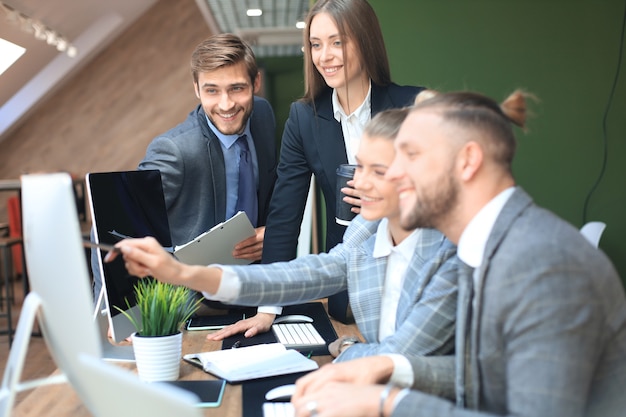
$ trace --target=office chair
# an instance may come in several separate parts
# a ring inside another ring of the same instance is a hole
[[[581,227],[580,232],[593,246],[597,248],[599,244],[600,239],[605,228],[606,228],[606,223],[597,221],[593,221],[587,223]]]

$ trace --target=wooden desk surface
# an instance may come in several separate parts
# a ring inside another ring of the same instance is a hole
[[[29,394],[14,408],[12,416],[19,417],[91,417],[92,415],[83,404],[71,386],[66,384],[44,386],[36,388]],[[227,384],[221,406],[216,408],[204,408],[204,415],[212,417],[242,417],[241,394],[241,385],[235,385]],[[221,348],[221,342],[207,341],[206,336],[210,331],[184,332],[183,339],[183,354],[204,351],[217,350]],[[180,380],[205,379],[216,379],[211,375],[201,369],[181,360]],[[359,335],[358,330],[354,324],[346,325],[331,319],[338,336],[347,335]],[[328,363],[333,359],[329,356],[317,356],[313,358],[321,365]],[[125,364],[119,363],[119,366],[135,370],[134,364]]]

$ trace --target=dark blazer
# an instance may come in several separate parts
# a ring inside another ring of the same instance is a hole
[[[323,193],[326,207],[326,250],[330,249],[342,241],[346,227],[335,223],[335,205],[336,169],[341,164],[347,164],[347,158],[341,125],[334,117],[332,106],[332,89],[329,88],[315,100],[315,109],[310,102],[298,101],[291,105],[290,114],[283,132],[277,182],[271,202],[264,242],[263,263],[290,260],[296,257],[296,247],[310,183],[311,174],[315,174],[316,181]],[[386,87],[380,87],[372,84],[371,110],[372,116],[385,109],[401,107],[411,104],[422,87],[400,86],[393,84]]]
[[[226,200],[226,184],[224,160],[219,140],[208,126],[203,108],[199,105],[189,115],[185,121],[167,132],[155,138],[148,147],[144,158],[139,165],[138,170],[158,169],[161,173],[173,245],[179,245],[187,242],[219,223],[225,220]],[[259,172],[259,183],[258,192],[259,212],[258,226],[265,225],[271,196],[276,178],[277,154],[275,140],[275,120],[272,108],[265,99],[255,97],[250,129],[256,149]]]

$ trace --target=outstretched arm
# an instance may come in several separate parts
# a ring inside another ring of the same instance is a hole
[[[140,277],[151,276],[160,281],[188,287],[195,290],[212,294],[216,293],[221,282],[222,270],[216,267],[197,266],[187,265],[180,262],[163,249],[153,236],[139,239],[126,239],[116,244],[124,258],[126,268],[130,274]],[[116,252],[110,252],[104,260],[108,262],[116,258]]]

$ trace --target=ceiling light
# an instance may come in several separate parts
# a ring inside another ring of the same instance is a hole
[[[261,16],[263,12],[262,11],[261,9],[248,9],[246,13],[248,15],[246,16],[252,17]]]
[[[40,21],[32,18],[10,6],[0,1],[0,7],[4,12],[7,21],[17,26],[24,32],[33,35],[36,39],[41,40],[54,47],[61,52],[65,51],[69,57],[75,57],[77,53],[76,48],[63,36],[54,30],[48,27]]]

